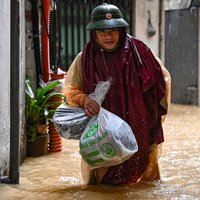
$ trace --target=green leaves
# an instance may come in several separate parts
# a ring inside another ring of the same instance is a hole
[[[57,96],[58,97],[66,97],[61,93],[52,91],[57,85],[61,83],[61,81],[60,80],[56,80],[42,87],[37,88],[35,94],[34,94],[32,86],[30,80],[26,80],[25,83],[26,103],[27,123],[30,127],[28,131],[28,134],[29,140],[33,140],[36,136],[37,132],[35,126],[36,128],[36,124],[40,123],[41,124],[45,124],[47,120],[52,118],[55,111],[56,110],[50,110],[50,103],[52,106],[52,102],[50,101],[51,97]]]
[[[52,82],[48,84],[47,83],[45,87],[41,87],[37,89],[36,94],[36,99],[37,99],[39,103],[43,102],[46,98],[47,91],[48,93],[49,91],[55,89],[53,88],[62,82],[58,80],[56,80]]]
[[[33,99],[34,98],[34,94],[32,90],[32,86],[29,80],[25,80],[25,91],[29,98]]]

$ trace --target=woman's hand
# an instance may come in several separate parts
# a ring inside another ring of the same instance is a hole
[[[98,114],[100,110],[100,106],[96,101],[91,99],[91,98],[86,95],[83,99],[82,105],[84,110],[87,115],[92,116],[93,116]]]

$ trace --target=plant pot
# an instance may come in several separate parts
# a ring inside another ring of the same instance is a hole
[[[34,157],[46,155],[48,153],[48,149],[49,135],[47,134],[43,135],[41,135],[37,136],[34,142],[27,142],[27,156]]]
[[[38,133],[41,134],[48,134],[48,123],[47,125],[45,124],[36,124],[36,128]]]

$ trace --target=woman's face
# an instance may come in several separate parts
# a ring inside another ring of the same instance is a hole
[[[115,28],[113,28],[111,29],[96,30],[97,43],[98,42],[102,48],[110,50],[116,47],[117,44],[119,40],[119,29]]]

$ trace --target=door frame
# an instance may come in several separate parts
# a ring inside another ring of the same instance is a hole
[[[20,66],[19,51],[20,45],[19,26],[20,12],[19,1],[14,1],[10,0],[10,4],[11,6],[10,11],[11,17],[10,28],[11,32],[10,41],[10,61],[11,65],[10,76],[10,127],[10,155],[9,168],[9,172],[8,176],[5,176],[1,177],[0,182],[3,183],[7,183],[18,184],[20,175],[19,168],[20,163],[19,144],[20,122],[19,124],[20,116],[19,96],[20,94],[20,79],[19,81],[20,73]]]

